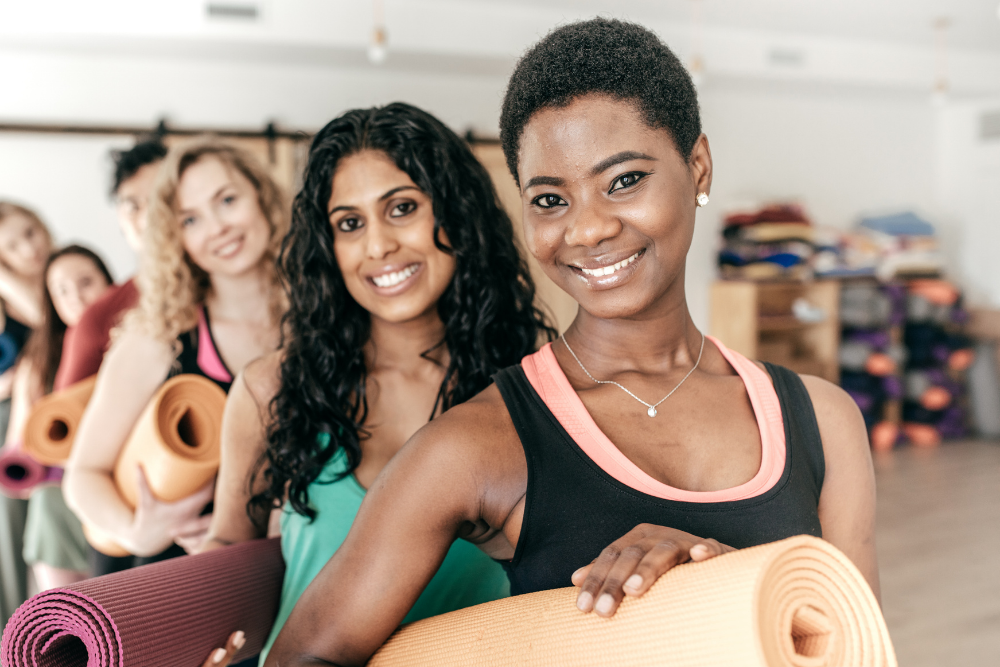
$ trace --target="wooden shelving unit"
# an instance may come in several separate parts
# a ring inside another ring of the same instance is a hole
[[[838,349],[840,337],[839,308],[839,282],[832,280],[801,282],[759,282],[719,280],[712,285],[710,332],[730,348],[750,358],[782,365],[796,372],[817,375],[833,382],[839,379]],[[823,310],[825,317],[821,322],[803,322],[793,314],[792,304],[800,298]]]

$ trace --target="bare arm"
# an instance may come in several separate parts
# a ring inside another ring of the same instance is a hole
[[[31,407],[42,395],[41,386],[29,360],[25,359],[15,367],[11,395],[11,411],[6,436],[6,442],[16,442],[22,438],[25,426],[29,416]]]
[[[124,547],[137,555],[153,555],[163,550],[174,541],[170,533],[179,521],[177,516],[156,516],[144,526],[136,525],[136,514],[120,496],[113,478],[114,465],[137,419],[167,375],[173,359],[173,353],[168,345],[145,336],[126,331],[115,343],[109,351],[101,368],[92,398],[81,421],[70,459],[67,464],[63,487],[67,502],[83,521],[107,532]]]
[[[819,514],[824,539],[839,548],[861,571],[876,596],[880,601],[880,587],[875,542],[876,486],[866,428],[858,407],[846,392],[826,380],[810,376],[802,376],[803,380],[812,400],[823,444],[825,460],[825,477],[819,505]]]
[[[221,434],[221,462],[216,485],[213,515],[207,540],[200,550],[204,551],[265,536],[268,518],[266,511],[252,520],[246,511],[251,496],[250,477],[256,463],[266,450],[270,403],[280,387],[281,352],[274,352],[250,363],[235,379],[227,399]],[[254,492],[262,491],[264,487],[262,476],[258,476]]]
[[[267,657],[266,666],[362,665],[397,627],[439,567],[455,537],[464,537],[481,544],[503,537],[499,529],[524,492],[526,469],[520,446],[515,440],[516,451],[488,416],[466,404],[453,409],[418,432],[381,472],[367,495],[346,540],[301,597]]]

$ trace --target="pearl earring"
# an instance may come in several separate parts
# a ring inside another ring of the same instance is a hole
[[[709,202],[709,198],[708,193],[702,192],[697,195],[696,201],[698,207],[702,207],[706,206]]]

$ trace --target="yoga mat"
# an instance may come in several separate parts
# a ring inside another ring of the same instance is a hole
[[[24,433],[24,450],[40,463],[52,466],[61,466],[68,460],[78,425],[93,392],[97,376],[92,376],[60,391],[49,394],[35,403],[26,423]]]
[[[419,621],[400,628],[368,663],[370,667],[415,667],[448,665],[504,667],[527,665],[573,666],[588,665],[699,667],[717,666],[738,667],[892,667],[898,664],[879,607],[867,584],[854,565],[832,545],[816,537],[801,536],[738,551],[700,563],[683,564],[669,571],[642,598],[626,598],[612,619],[581,613],[574,607],[578,588],[566,588],[513,597]]]
[[[17,441],[0,448],[0,491],[11,498],[26,498],[34,487],[44,482],[61,480],[63,470],[44,466],[26,453],[21,442]]]
[[[247,642],[233,662],[255,656],[263,647],[277,613],[284,568],[278,539],[251,541],[197,555],[173,559],[93,579],[38,594],[19,607],[6,626],[0,646],[0,659],[4,667],[195,667],[202,664],[214,649],[222,647],[231,633],[243,629]]]
[[[183,374],[169,379],[161,386],[137,421],[115,465],[114,478],[123,499],[133,508],[138,502],[137,467],[142,466],[152,492],[161,501],[174,502],[189,496],[203,487],[217,474],[220,458],[220,433],[226,393],[212,381],[199,375]],[[127,555],[126,551],[116,544],[102,531],[92,526],[85,526],[85,531],[92,546],[110,556]]]

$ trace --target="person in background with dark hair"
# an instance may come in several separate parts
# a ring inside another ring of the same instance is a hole
[[[708,140],[701,132],[696,92],[682,64],[654,33],[636,24],[596,18],[556,29],[526,53],[511,76],[501,114],[501,142],[522,198],[526,244],[548,276],[580,303],[579,314],[560,340],[495,375],[496,384],[422,428],[384,469],[369,491],[346,540],[302,596],[268,655],[266,666],[362,665],[396,628],[457,538],[468,539],[505,565],[514,595],[577,584],[579,610],[611,617],[624,595],[641,596],[672,566],[802,534],[821,535],[852,560],[879,596],[874,539],[875,485],[865,427],[857,406],[843,390],[824,380],[748,360],[697,330],[687,310],[684,277],[698,207],[707,204],[713,174]]]
[[[515,244],[511,221],[499,205],[490,177],[463,141],[434,117],[410,105],[398,103],[379,108],[349,111],[328,124],[313,140],[302,191],[295,200],[292,226],[283,246],[281,265],[290,304],[284,348],[250,365],[233,385],[223,426],[223,451],[209,546],[214,547],[263,536],[270,509],[285,504],[280,527],[286,568],[279,614],[264,654],[307,587],[344,540],[368,488],[408,438],[423,425],[482,391],[494,373],[535,350],[540,339],[556,335],[534,305],[534,284]],[[405,617],[414,620],[507,596],[509,587],[502,568],[468,541],[454,543],[429,586]],[[205,663],[219,665],[240,645],[238,635]],[[255,476],[255,496],[250,503],[248,477],[263,453],[264,474]]]
[[[119,285],[112,286],[105,295],[88,309],[77,326],[68,334],[63,353],[63,362],[59,368],[59,385],[64,386],[72,385],[97,373],[109,344],[111,330],[120,323],[123,314],[138,305],[139,293],[133,277]],[[142,231],[146,228],[148,200],[160,164],[168,152],[166,148],[157,138],[140,142],[129,150],[112,152],[114,169],[111,193],[115,200],[119,226],[130,248],[140,257],[142,248]]]
[[[102,259],[86,247],[72,245],[51,254],[46,265],[42,320],[32,333],[17,367],[14,383],[10,424],[6,436],[8,442],[21,439],[32,405],[46,394],[66,388],[56,380],[66,336],[79,322],[84,312],[111,287],[113,280]],[[60,483],[43,485],[35,489],[30,496],[24,535],[24,560],[31,567],[39,591],[68,585],[87,577],[88,547],[80,522],[65,504]]]

